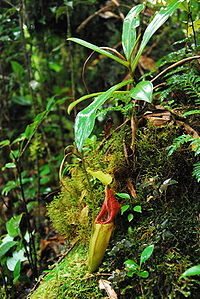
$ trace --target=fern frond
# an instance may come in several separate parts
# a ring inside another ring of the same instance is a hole
[[[200,138],[198,137],[194,138],[196,137],[192,137],[191,140],[191,145],[192,151],[196,152],[195,153],[195,157],[196,156],[200,154]]]
[[[200,162],[198,162],[194,164],[194,168],[192,174],[196,179],[198,183],[199,181],[200,183]]]
[[[191,135],[187,134],[184,134],[178,137],[173,140],[173,144],[167,147],[166,150],[170,151],[168,153],[169,157],[170,156],[174,153],[174,151],[180,148],[183,144],[188,142],[191,141]]]
[[[165,101],[169,101],[170,97],[169,96],[171,91],[179,91],[184,95],[187,97],[183,97],[187,102],[192,100],[192,104],[196,105],[200,105],[200,76],[192,69],[188,69],[188,67],[182,66],[183,67],[179,67],[175,70],[170,71],[165,77],[167,82],[167,86],[164,90],[160,92],[160,96],[161,102]],[[178,101],[182,101],[181,97]]]

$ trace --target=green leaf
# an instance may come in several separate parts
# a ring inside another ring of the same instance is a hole
[[[16,167],[15,163],[6,163],[5,166],[5,168],[16,168]]]
[[[14,269],[13,276],[14,276],[13,283],[16,283],[18,280],[20,276],[21,266],[21,262],[19,259],[16,264]]]
[[[160,10],[156,16],[153,19],[146,29],[143,35],[143,37],[137,54],[132,64],[131,65],[131,69],[133,73],[134,71],[137,66],[139,59],[142,54],[143,51],[148,42],[153,35],[166,21],[173,13],[176,10],[179,5],[183,0],[175,0],[169,4],[166,8]]]
[[[142,4],[138,4],[140,5],[137,5],[131,9],[125,18],[123,23],[122,40],[122,44],[125,55],[128,61],[129,61],[136,42],[136,29],[140,24],[139,13],[144,9],[144,5]]]
[[[130,205],[125,205],[121,207],[121,215],[123,215],[123,213],[129,209]]]
[[[9,235],[9,236],[14,237],[18,236],[20,232],[19,229],[20,222],[23,214],[20,214],[20,215],[12,217],[9,221],[6,222],[6,228]]]
[[[136,87],[132,88],[129,93],[129,97],[130,96],[135,99],[138,100],[146,101],[146,102],[150,103],[152,102],[153,84],[149,81],[142,81],[137,84]]]
[[[27,97],[21,96],[16,96],[18,95],[14,96],[11,98],[12,102],[13,102],[19,105],[24,106],[30,106],[32,105],[32,101],[31,100],[26,98]]]
[[[142,209],[140,205],[138,205],[133,208],[133,209],[135,212],[142,213]]]
[[[128,199],[130,199],[131,198],[129,194],[125,193],[114,193],[121,198]]]
[[[8,241],[7,243],[3,244],[0,245],[0,257],[4,256],[14,245],[16,245],[17,242],[15,241]]]
[[[139,268],[139,265],[135,262],[133,260],[129,259],[130,260],[127,260],[123,263],[125,264],[127,268],[131,270],[131,269],[134,270]]]
[[[23,67],[19,62],[15,61],[11,61],[11,65],[12,69],[15,74],[15,75],[19,77],[24,72],[24,68]]]
[[[104,50],[97,46],[85,41],[78,38],[68,38],[67,40],[75,42],[79,44],[92,50],[97,52],[110,58],[114,60],[127,67],[129,66],[128,62],[122,59],[121,59],[118,57],[105,50]]]
[[[78,99],[72,102],[68,107],[68,114],[70,114],[73,108],[79,103],[87,99],[98,96],[104,93],[102,92],[98,92],[96,93],[92,93],[88,95],[85,95]]]
[[[46,111],[44,111],[40,113],[35,116],[34,121],[35,122],[39,122],[43,120],[46,114]]]
[[[200,110],[190,110],[192,111],[188,111],[183,114],[184,117],[190,115],[196,114],[200,114]]]
[[[46,107],[46,111],[49,112],[54,104],[55,104],[55,97],[53,97],[49,99],[47,104]]]
[[[97,93],[93,93],[86,95],[83,96],[69,104],[68,108],[67,112],[68,110],[68,114],[70,114],[73,108],[79,103],[85,100],[89,99],[93,97],[96,97],[104,93],[105,92],[95,92]],[[118,94],[129,94],[129,91],[115,91],[114,90],[113,95]]]
[[[140,261],[140,268],[142,264],[150,258],[152,254],[154,249],[154,245],[149,245],[151,246],[146,247],[141,254]]]
[[[18,183],[14,181],[8,181],[6,185],[3,189],[1,193],[3,194],[1,195],[6,195],[7,197],[8,192],[17,187],[18,187]]]
[[[112,94],[115,90],[117,90],[126,85],[132,83],[133,79],[131,79],[119,83],[113,86],[105,92],[99,96],[87,107],[83,110],[79,112],[76,118],[75,123],[75,140],[78,150],[81,151],[84,142],[90,135],[91,134],[94,127],[96,116],[96,112],[105,102]]]
[[[143,278],[147,278],[149,276],[149,272],[147,271],[142,271],[136,274],[138,275],[138,276]]]
[[[61,71],[62,67],[58,64],[54,62],[49,62],[49,68],[55,71],[56,72],[57,72]]]
[[[38,123],[36,122],[34,122],[28,125],[27,126],[24,133],[25,137],[28,139],[31,137],[35,130]]]
[[[128,221],[131,222],[133,220],[134,216],[134,215],[130,213],[128,216]]]
[[[102,182],[103,184],[108,185],[112,182],[112,176],[108,174],[101,171],[94,171],[88,168],[87,167],[87,172],[91,175],[93,176]]]
[[[0,142],[0,148],[2,148],[6,146],[10,145],[10,141],[7,139],[6,139]]]
[[[200,265],[195,265],[197,266],[194,266],[185,271],[180,277],[181,278],[189,276],[198,275],[200,275]]]

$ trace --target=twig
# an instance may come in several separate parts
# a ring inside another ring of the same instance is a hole
[[[91,15],[87,18],[77,27],[76,32],[80,32],[80,30],[82,30],[87,24],[91,19],[98,15],[102,12],[107,10],[113,7],[114,6],[111,5],[103,7],[97,11],[93,14]]]
[[[97,52],[93,51],[87,58],[84,63],[83,65],[82,72],[82,80],[85,88],[88,94],[89,94],[89,89],[88,91],[87,85],[85,79],[85,72],[86,66],[88,62],[91,58],[93,55],[94,54]],[[107,50],[114,53],[117,56],[123,60],[126,60],[125,57],[114,48],[106,47],[100,47],[101,49],[106,50]],[[102,57],[105,58],[107,57]]]
[[[196,55],[198,56],[194,56],[183,59],[173,64],[165,69],[161,72],[155,77],[150,81],[152,82],[156,80],[161,76],[169,71],[169,70],[174,68],[191,60],[198,59],[200,59],[200,55]]]

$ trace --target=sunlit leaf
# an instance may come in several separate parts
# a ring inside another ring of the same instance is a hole
[[[73,108],[79,103],[87,99],[89,99],[95,97],[96,97],[102,94],[104,92],[100,92],[96,93],[92,93],[88,95],[85,95],[76,100],[71,103],[70,104],[68,107],[68,114],[70,114]]]
[[[25,137],[28,139],[31,137],[35,130],[37,125],[37,122],[34,122],[28,125],[27,126],[24,133]]]
[[[181,278],[189,276],[198,275],[200,275],[200,265],[195,265],[197,266],[194,266],[186,270],[180,277]]]
[[[136,100],[140,100],[145,101],[150,103],[152,102],[153,84],[149,81],[142,81],[137,84],[136,87],[132,88],[129,93],[129,94],[132,98]]]
[[[104,50],[97,46],[85,41],[78,38],[68,38],[67,40],[75,42],[79,44],[92,50],[97,52],[110,58],[114,60],[127,67],[128,67],[128,62],[122,59],[121,59],[118,57],[105,50]]]
[[[133,220],[134,216],[134,215],[130,213],[128,216],[128,221],[131,222]]]
[[[192,111],[188,111],[183,114],[183,116],[186,116],[196,114],[200,114],[200,110],[190,110]]]
[[[117,193],[115,194],[121,198],[128,199],[130,199],[131,198],[129,194],[127,193]]]
[[[121,207],[121,213],[123,216],[123,213],[129,209],[130,205],[125,205]]]
[[[143,278],[147,278],[149,276],[149,272],[147,271],[142,271],[136,274],[138,275],[138,276]]]
[[[6,222],[6,228],[9,235],[9,236],[14,237],[18,236],[20,231],[19,232],[19,227],[21,219],[23,214],[20,214],[20,215],[12,217],[9,221]]]
[[[139,13],[144,9],[144,5],[143,4],[139,4],[131,9],[125,18],[123,23],[122,40],[122,44],[125,55],[128,61],[130,59],[132,52],[136,42],[136,29],[140,24]]]
[[[138,205],[133,208],[133,209],[135,212],[142,213],[142,209],[140,205]]]
[[[140,56],[141,56],[144,49],[150,39],[153,35],[166,21],[173,13],[177,8],[179,5],[183,0],[174,0],[165,8],[160,10],[153,19],[146,29],[143,35],[143,37],[137,54],[136,57],[131,65],[131,69],[133,73],[134,72],[139,60]]]
[[[114,91],[119,89],[128,84],[132,83],[132,79],[131,79],[119,83],[113,86],[105,92],[99,96],[87,107],[83,110],[79,112],[76,118],[75,123],[75,140],[78,150],[81,151],[84,142],[90,135],[91,134],[94,127],[96,116],[96,112],[105,102],[111,96]]]
[[[87,172],[91,175],[98,179],[99,180],[104,184],[107,185],[111,183],[112,181],[112,176],[108,174],[103,172],[104,171],[94,171],[88,168],[87,167]]]
[[[3,194],[1,195],[6,195],[6,197],[9,192],[10,191],[15,188],[18,187],[18,183],[15,181],[8,181],[6,185],[3,189],[1,193]]]
[[[19,77],[24,71],[24,68],[23,67],[19,62],[15,61],[11,61],[11,66],[13,71],[16,75],[17,76]]]
[[[193,33],[193,28],[195,32],[196,31],[200,29],[200,20],[195,20],[197,21],[194,21],[192,25],[189,26],[188,31],[188,36],[192,35]]]
[[[6,163],[5,166],[5,168],[16,168],[16,164],[14,163]]]
[[[146,247],[141,254],[140,261],[140,266],[151,257],[152,254],[154,249],[154,245],[149,245],[151,246]]]
[[[0,148],[2,148],[9,145],[10,144],[10,140],[6,139],[0,142]]]

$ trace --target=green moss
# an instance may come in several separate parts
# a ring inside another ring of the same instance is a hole
[[[176,151],[172,156],[168,156],[166,149],[176,137],[183,133],[173,122],[165,126],[155,128],[151,123],[138,129],[135,144],[135,154],[130,150],[131,138],[131,128],[127,125],[113,133],[112,137],[104,141],[100,149],[90,149],[84,153],[85,165],[95,170],[100,170],[110,173],[113,177],[112,187],[115,191],[130,193],[127,187],[127,178],[130,178],[136,188],[137,198],[129,200],[120,200],[125,204],[130,204],[130,209],[122,215],[118,215],[116,222],[116,228],[100,269],[107,273],[113,273],[109,278],[114,289],[119,292],[122,298],[180,298],[188,296],[192,298],[197,298],[199,285],[195,279],[187,279],[179,280],[179,276],[189,267],[199,263],[199,250],[198,246],[199,238],[198,231],[199,225],[196,213],[199,209],[198,196],[198,185],[192,177],[193,164],[195,160],[192,152],[187,150]],[[65,179],[60,196],[53,201],[49,208],[49,212],[55,226],[67,236],[78,236],[87,242],[90,235],[92,219],[92,208],[96,208],[94,216],[98,213],[104,198],[104,186],[97,180],[89,176],[90,186],[83,170],[81,163],[72,168],[71,177]],[[132,278],[126,276],[124,261],[128,259],[138,260],[143,249],[149,244],[155,244],[155,250],[153,256],[144,265],[144,269],[149,271],[150,275],[146,280],[136,276]],[[90,286],[93,282],[88,281],[89,289],[87,289],[87,279],[83,279],[80,286],[74,283],[73,274],[69,274],[68,285],[71,280],[70,290],[59,284],[59,298],[74,298],[79,291],[83,299],[86,293],[88,299],[96,296]],[[178,183],[168,186],[163,192],[161,186],[168,179],[173,179]],[[80,216],[86,206],[90,209],[84,220],[81,224]],[[132,208],[139,203],[142,207],[142,213],[133,213]],[[130,223],[127,218],[130,212],[135,214],[133,219]],[[92,204],[91,191],[96,201]]]
[[[69,177],[64,178],[62,182],[62,187],[59,196],[55,197],[54,199],[48,207],[48,213],[56,230],[69,239],[72,239],[78,236],[82,240],[88,243],[91,233],[92,225],[94,217],[96,217],[101,207],[104,200],[104,190],[105,186],[84,171],[88,167],[94,170],[101,170],[112,175],[114,179],[112,186],[115,190],[120,181],[122,185],[122,178],[125,179],[124,172],[125,170],[127,173],[127,164],[124,156],[123,141],[127,133],[127,128],[120,131],[121,132],[114,133],[111,138],[106,141],[101,150],[89,150],[84,153],[84,164],[78,160],[74,161],[74,165],[71,168]]]
[[[87,256],[87,248],[83,245],[78,245],[67,255],[65,259],[46,275],[37,290],[33,294],[28,297],[31,299],[59,299],[78,298],[82,299],[95,298],[102,298],[102,294],[98,287],[98,281],[101,277],[89,276],[87,274],[87,267],[85,263]]]

